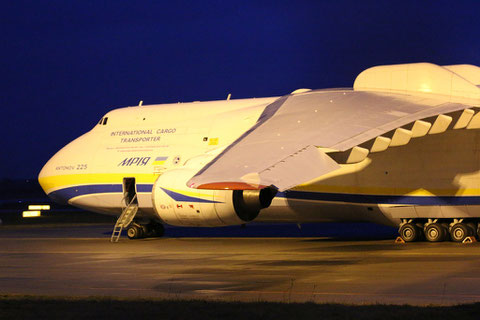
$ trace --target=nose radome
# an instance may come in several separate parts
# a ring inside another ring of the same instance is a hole
[[[53,186],[52,183],[52,179],[54,179],[55,173],[55,159],[57,155],[52,156],[42,168],[38,176],[38,179],[39,183],[43,190],[47,195],[50,193]]]
[[[87,152],[90,141],[89,140],[89,134],[87,133],[71,142],[60,150],[48,160],[41,170],[38,176],[39,183],[46,194],[53,200],[60,203],[65,203],[69,199],[64,197],[65,193],[58,190],[67,188],[76,183],[75,179],[65,179],[65,177],[81,173],[85,173],[84,170],[77,172],[78,168],[78,163],[88,163],[92,156],[89,152]]]
[[[46,173],[48,169],[46,169],[47,164],[45,164],[42,168],[38,176],[38,181],[44,192],[47,193],[45,180],[46,174]]]

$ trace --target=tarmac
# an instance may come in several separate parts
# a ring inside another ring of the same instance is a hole
[[[395,244],[393,239],[357,240],[327,237],[273,237],[242,236],[228,237],[224,235],[204,236],[171,236],[130,241],[123,236],[118,243],[109,243],[112,225],[98,224],[93,225],[39,226],[0,226],[0,294],[22,294],[64,296],[94,296],[213,299],[230,301],[329,302],[370,304],[375,303],[425,305],[448,305],[480,301],[480,244],[434,243]]]

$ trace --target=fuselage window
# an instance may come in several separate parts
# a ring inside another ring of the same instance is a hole
[[[106,125],[107,123],[108,117],[105,117],[103,121],[103,125]]]
[[[101,125],[104,119],[105,118],[101,118],[99,122],[98,121],[98,125]]]

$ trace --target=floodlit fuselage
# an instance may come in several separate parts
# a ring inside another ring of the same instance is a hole
[[[45,191],[53,200],[104,214],[119,215],[124,207],[124,178],[134,178],[140,216],[147,218],[165,221],[153,205],[152,190],[157,179],[166,172],[185,167],[198,171],[216,155],[256,123],[266,106],[278,98],[231,100],[131,107],[114,110],[106,114],[92,130],[67,145],[51,158],[41,171],[39,181]],[[362,162],[351,164],[342,164],[340,169],[284,192],[277,193],[270,206],[262,210],[255,221],[307,222],[342,221],[367,221],[398,226],[401,218],[429,217],[464,218],[480,216],[479,155],[479,130],[453,130],[437,135],[427,135],[402,146],[371,154]],[[174,190],[176,195],[181,194],[190,198],[185,204],[202,198],[202,194],[193,189]]]

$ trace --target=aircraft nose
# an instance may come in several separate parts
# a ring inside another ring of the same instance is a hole
[[[38,176],[38,181],[44,192],[53,200],[60,203],[64,203],[66,201],[63,199],[58,199],[58,197],[52,197],[55,185],[56,177],[55,169],[55,165],[57,154],[50,158],[47,162],[43,167],[40,172]]]
[[[51,171],[49,163],[51,161],[48,161],[42,168],[38,176],[38,181],[43,190],[46,194],[48,194],[47,183],[46,179],[48,175],[48,172]]]
[[[86,152],[86,150],[91,150],[92,139],[89,139],[90,135],[87,133],[76,139],[68,144],[51,157],[43,167],[39,173],[38,178],[39,183],[46,194],[54,201],[61,204],[67,204],[72,196],[71,192],[73,187],[82,183],[79,178],[87,173],[87,165],[93,157],[92,152]]]

